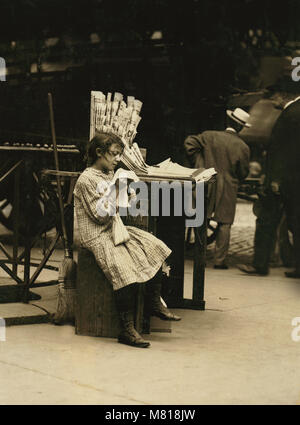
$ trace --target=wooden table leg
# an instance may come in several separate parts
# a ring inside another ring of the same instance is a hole
[[[157,224],[157,232],[156,236],[167,244],[167,245],[172,251],[171,255],[166,261],[170,268],[170,273],[163,283],[162,296],[169,308],[182,308],[184,301],[184,255],[185,248],[184,244],[185,232],[185,216],[174,217],[159,217]]]

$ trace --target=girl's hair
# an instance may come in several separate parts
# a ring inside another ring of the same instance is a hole
[[[91,166],[98,158],[96,151],[97,148],[99,148],[102,154],[105,154],[109,149],[112,144],[116,144],[120,146],[124,150],[124,144],[120,138],[117,135],[110,133],[97,132],[95,136],[91,140],[88,144],[85,159],[87,163],[87,166]]]

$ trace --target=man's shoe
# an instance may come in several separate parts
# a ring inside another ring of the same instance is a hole
[[[243,272],[247,274],[255,275],[259,275],[264,276],[268,275],[268,272],[262,271],[257,269],[253,266],[251,265],[241,264],[237,264],[237,268]]]
[[[220,264],[222,265],[214,265],[214,269],[216,269],[227,270],[228,268],[229,267],[225,264]]]
[[[285,276],[289,278],[300,278],[300,272],[299,272],[296,270],[289,272],[285,272]]]

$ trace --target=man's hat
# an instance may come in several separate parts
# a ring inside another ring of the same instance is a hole
[[[240,124],[246,127],[252,127],[250,126],[252,125],[247,122],[250,116],[247,112],[240,108],[236,108],[234,111],[228,110],[226,112],[229,117]]]

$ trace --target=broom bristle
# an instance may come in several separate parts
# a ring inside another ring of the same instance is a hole
[[[76,282],[77,269],[77,265],[75,261],[71,258],[66,258],[66,256],[60,264],[59,269],[59,274],[58,279],[60,283],[64,283],[66,287],[71,288],[75,288]]]
[[[74,324],[75,318],[76,287],[77,263],[71,258],[66,258],[66,256],[60,264],[58,281],[59,281],[57,297],[57,310],[54,316],[54,323],[58,325],[65,323],[70,323]]]

